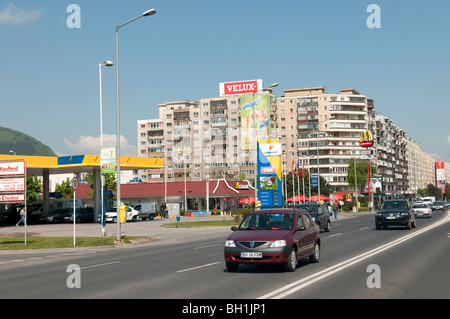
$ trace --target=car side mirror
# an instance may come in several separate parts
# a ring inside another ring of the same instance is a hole
[[[236,226],[232,226],[231,229],[232,231],[236,231],[237,229],[237,227]]]

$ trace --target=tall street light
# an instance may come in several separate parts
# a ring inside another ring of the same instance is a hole
[[[183,153],[183,159],[184,177],[184,210],[187,211],[187,188],[186,186],[187,182],[186,161],[186,157]],[[188,152],[189,160],[192,153],[193,152]],[[181,156],[181,151],[178,152],[179,156],[180,158]]]
[[[261,90],[253,92],[253,125],[254,129],[253,133],[254,137],[254,152],[255,150],[254,159],[254,164],[255,186],[255,211],[257,207],[258,197],[258,165],[257,160],[258,156],[257,139],[257,133],[256,118],[255,111],[256,107],[255,102],[255,94],[256,94],[270,88],[276,87],[280,84],[278,83],[274,83],[269,86],[270,87],[262,88]]]
[[[121,240],[120,227],[120,193],[121,195],[120,188],[120,112],[119,89],[119,44],[118,46],[119,38],[119,29],[124,26],[142,17],[150,16],[156,13],[156,9],[150,9],[139,16],[123,24],[119,25],[115,27],[116,33],[116,147],[117,169],[117,231],[117,240]]]
[[[103,147],[103,137],[102,112],[102,73],[101,69],[102,65],[109,67],[113,66],[113,62],[111,61],[105,61],[103,64],[99,64],[99,86],[100,108],[100,144],[101,150]],[[103,188],[105,184],[105,177],[102,173],[101,176],[101,206],[100,204],[101,210],[101,214],[102,234],[104,237],[105,233],[104,214],[104,208],[103,204],[104,192]]]

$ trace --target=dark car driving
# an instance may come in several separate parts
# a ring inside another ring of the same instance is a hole
[[[416,228],[416,222],[415,213],[411,206],[407,200],[387,200],[383,202],[380,210],[376,213],[375,218],[375,225],[377,230],[381,229],[381,227],[386,228],[389,226],[406,226],[407,229]]]
[[[302,209],[268,209],[254,211],[248,214],[238,227],[232,227],[233,232],[225,242],[224,255],[227,269],[231,272],[237,271],[240,264],[279,264],[283,265],[286,271],[295,271],[297,266],[298,260],[304,258],[309,258],[311,262],[316,263],[319,261],[320,253],[320,241],[318,229],[308,213]]]
[[[319,230],[324,230],[328,233],[331,229],[330,215],[325,206],[321,204],[315,203],[302,203],[304,204],[296,205],[295,208],[298,209],[305,209],[312,218],[317,226],[319,227]]]

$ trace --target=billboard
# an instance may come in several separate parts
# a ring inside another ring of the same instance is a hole
[[[26,164],[25,160],[7,160],[0,162],[0,202],[4,203],[9,202],[18,202],[25,201],[26,187]]]
[[[444,162],[443,160],[439,160],[437,161],[436,162],[436,179],[437,187],[442,190],[442,193],[446,192],[445,191],[445,173]]]
[[[258,169],[257,167],[258,175],[257,179],[258,181],[258,198],[261,203],[261,208],[278,207],[282,207],[283,203],[282,193],[281,170],[281,144],[280,139],[266,139],[257,141],[258,149]]]
[[[219,84],[219,92],[220,96],[232,95],[243,94],[248,94],[255,93],[263,89],[262,83],[262,79],[257,79],[259,80],[254,80],[234,82],[225,82]]]
[[[101,166],[101,174],[115,173],[116,172],[115,168],[116,162],[116,157],[115,152],[116,154],[116,148],[114,147],[105,147],[101,148],[100,160]]]
[[[370,179],[370,192],[373,193],[384,193],[383,177],[381,176],[372,176]],[[367,177],[365,183],[363,190],[362,188],[362,193],[368,193]]]
[[[254,138],[256,133],[256,139],[268,139],[270,136],[270,95],[255,95],[253,101],[253,95],[248,95],[246,96],[241,96],[240,98],[241,136],[241,150],[251,150],[255,149],[254,142]]]

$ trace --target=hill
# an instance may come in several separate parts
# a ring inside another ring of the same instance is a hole
[[[9,150],[13,150],[17,155],[42,156],[57,156],[52,149],[46,145],[43,144],[34,138],[21,132],[14,130],[8,128],[0,127],[0,154],[11,154]]]

